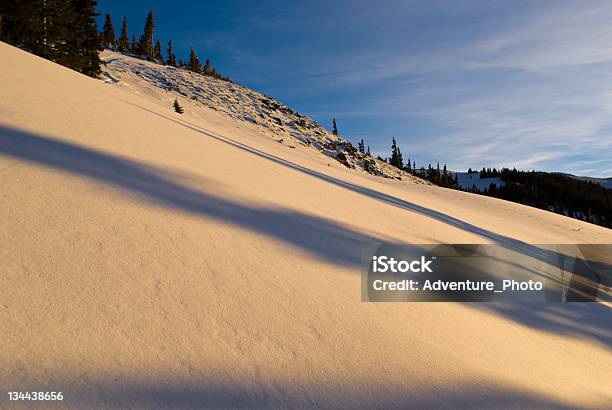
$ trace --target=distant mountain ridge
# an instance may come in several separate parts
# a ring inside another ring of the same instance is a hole
[[[584,176],[577,176],[572,174],[564,173],[558,173],[562,175],[563,175],[580,180],[585,181],[597,183],[607,189],[612,189],[612,177],[604,178],[600,178]]]

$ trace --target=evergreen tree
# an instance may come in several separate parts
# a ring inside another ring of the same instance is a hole
[[[152,60],[155,57],[154,50],[153,38],[154,34],[154,21],[153,12],[154,11],[150,10],[145,21],[144,30],[143,34],[141,37],[139,45],[140,53]]]
[[[450,186],[449,179],[449,177],[446,164],[444,164],[442,174],[442,181],[444,186]]]
[[[391,157],[390,164],[394,166],[395,166],[397,154],[397,146],[396,141],[393,136],[392,141],[391,150]]]
[[[167,58],[166,63],[171,66],[176,67],[176,57],[173,51],[173,45],[171,39],[168,43],[167,54]]]
[[[110,14],[107,13],[105,17],[105,21],[103,26],[102,37],[103,44],[104,46],[112,49],[116,48],[116,40],[114,28]]]
[[[358,143],[358,149],[360,153],[365,154],[365,146],[364,141],[362,138]]]
[[[401,151],[399,147],[398,146],[397,153],[397,168],[399,169],[403,169],[403,160]]]
[[[78,15],[73,4],[70,0],[60,0],[52,2],[42,1],[40,18],[42,18],[40,37],[38,43],[40,47],[37,54],[37,48],[35,43],[32,50],[34,53],[55,62],[79,71],[79,44],[75,43],[71,38],[75,29],[82,17]]]
[[[183,58],[179,58],[178,65],[179,68],[184,68],[185,66],[185,62],[181,59]]]
[[[338,131],[336,121],[335,117],[334,119],[333,117],[332,127],[332,131],[333,135],[339,136]]]
[[[163,59],[161,45],[159,38],[156,42],[154,49],[154,59],[163,62]]]
[[[180,106],[177,99],[175,99],[174,104],[173,104],[175,112],[180,113],[178,114],[183,114],[184,112],[183,108]]]
[[[133,35],[130,47],[130,52],[134,54],[139,54],[139,47],[138,43],[136,39],[136,35],[134,33]]]
[[[97,2],[93,0],[30,0],[26,1],[0,1],[1,29],[2,40],[26,49],[38,55],[90,76],[96,76],[99,72],[99,64],[98,51],[100,47],[100,35],[97,28],[95,19],[97,15],[95,8]]]
[[[98,53],[100,49],[98,31],[96,21],[98,14],[96,11],[97,0],[73,0],[72,2],[75,14],[77,17],[71,28],[71,32],[67,39],[68,46],[71,50],[71,58],[68,60],[72,62],[70,67],[84,74],[94,77],[100,74],[100,62]]]
[[[2,16],[2,22],[0,28],[2,33],[1,40],[24,48],[39,56],[51,59],[46,53],[45,45],[47,42],[50,26],[53,22],[46,19],[50,11],[43,1],[0,1],[0,13]],[[60,24],[60,27],[65,26],[65,24]],[[68,2],[67,6],[71,6]]]
[[[367,148],[366,155],[371,156],[370,148],[368,145]]]
[[[188,65],[188,69],[193,72],[198,73],[200,73],[200,64],[199,59],[194,49],[192,48],[191,47],[190,55],[190,59]]]
[[[118,47],[119,51],[123,52],[127,52],[130,48],[128,32],[128,24],[127,17],[124,16],[122,26],[120,37],[118,41]]]
[[[392,146],[391,144],[392,151],[391,158],[389,162],[391,165],[396,167],[400,169],[403,169],[403,160],[401,152],[398,146],[397,145],[395,138],[392,138]]]
[[[203,74],[208,75],[212,75],[212,68],[211,63],[209,58],[207,58],[204,65],[203,70]]]

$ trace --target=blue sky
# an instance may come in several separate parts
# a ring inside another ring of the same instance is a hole
[[[599,177],[612,177],[612,2],[608,1],[361,1],[186,1],[135,1],[101,0],[97,11],[111,14],[118,35],[123,15],[128,17],[130,35],[141,32],[148,9],[155,10],[156,33],[164,46],[171,37],[178,53],[184,57],[193,46],[201,57],[211,57],[214,65],[239,83],[276,98],[329,128],[335,116],[341,134],[355,142],[363,138],[374,154],[388,155],[391,137],[396,138],[406,158],[416,159],[418,166],[441,161],[454,170],[499,166],[566,172]]]

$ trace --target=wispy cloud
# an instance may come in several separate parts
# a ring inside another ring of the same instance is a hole
[[[498,67],[517,68],[529,70],[546,70],[572,65],[581,65],[612,61],[612,4],[608,1],[572,1],[570,2],[552,2],[548,8],[532,14],[525,14],[525,23],[504,30],[493,38],[482,40],[476,47],[483,52],[481,61],[473,64],[482,67]]]
[[[257,2],[231,1],[218,5],[215,13],[208,13],[209,6],[198,5],[201,15],[208,19],[204,27],[197,15],[193,26],[183,28],[176,44],[191,42],[213,56],[213,62],[236,80],[273,96],[327,125],[336,116],[343,134],[353,138],[364,138],[376,153],[388,155],[390,137],[396,137],[404,151],[421,162],[447,162],[453,169],[503,165],[606,176],[612,175],[612,1],[457,0],[452,2],[398,1],[378,0],[375,6],[368,0],[289,2],[278,0],[264,0]]]
[[[416,152],[435,152],[421,157],[426,161],[438,158],[457,168],[487,165],[500,165],[583,173],[605,176],[612,175],[612,8],[611,2],[554,2],[532,13],[527,9],[500,28],[483,31],[480,38],[464,43],[450,51],[435,49],[407,56],[379,55],[374,59],[380,63],[366,69],[356,69],[351,73],[342,75],[342,82],[374,82],[392,79],[396,86],[376,104],[385,115],[405,115],[425,121],[437,131],[424,140],[407,128],[399,140]],[[402,86],[401,79],[419,77],[419,82],[412,88]],[[373,133],[372,137],[384,137]]]

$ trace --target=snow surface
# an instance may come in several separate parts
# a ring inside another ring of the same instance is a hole
[[[474,185],[481,191],[489,187],[491,183],[495,184],[498,187],[502,186],[503,182],[500,177],[484,178],[480,178],[480,173],[454,172],[453,174],[458,174],[458,182],[461,188],[466,189],[471,189]]]
[[[80,408],[610,408],[612,378],[612,314],[603,304],[553,304],[361,303],[361,270],[362,254],[382,243],[509,243],[519,252],[531,249],[530,243],[612,243],[611,230],[544,211],[479,195],[401,180],[382,178],[343,165],[308,145],[278,141],[292,131],[240,119],[258,103],[249,98],[235,112],[218,97],[217,110],[176,91],[164,91],[152,70],[155,86],[131,71],[142,69],[140,65],[111,73],[119,82],[104,84],[0,42],[0,358],[0,385],[3,391],[63,391],[65,399],[57,407]],[[185,109],[183,116],[173,112],[171,103],[177,96]],[[201,96],[211,92],[198,84]],[[282,124],[291,114],[282,113]]]
[[[234,83],[220,80],[186,70],[154,63],[107,50],[100,56],[104,62],[103,73],[108,83],[114,84],[123,81],[133,87],[145,88],[147,92],[171,104],[170,100],[176,96],[182,97],[196,103],[196,107],[205,107],[217,111],[235,119],[256,125],[270,131],[278,141],[293,146],[297,144],[311,147],[332,158],[336,158],[348,167],[361,169],[375,175],[398,179],[406,179],[421,183],[425,182],[372,157],[368,157],[351,149],[348,141],[333,134],[310,118],[265,95]]]

